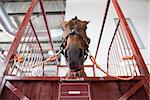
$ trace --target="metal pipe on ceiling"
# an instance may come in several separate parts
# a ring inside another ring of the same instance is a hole
[[[4,32],[9,34],[15,36],[16,32],[17,34],[18,29],[12,22],[5,10],[2,5],[1,3],[0,6],[0,23],[2,28],[2,32],[3,30]]]

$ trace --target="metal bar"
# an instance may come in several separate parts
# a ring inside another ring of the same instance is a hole
[[[28,50],[26,53],[24,60],[24,62],[23,62],[21,67],[22,67],[21,71],[20,74],[21,72],[20,77],[22,74],[23,68],[25,68],[26,64],[26,63],[29,59],[29,56],[28,56],[30,52],[30,50]],[[29,37],[27,41],[27,43],[24,51],[23,52],[27,50],[27,45],[28,47],[29,49],[30,47],[32,45],[31,42],[28,46],[28,42],[31,41],[33,41],[33,32],[30,32]]]
[[[32,61],[31,59],[32,65],[31,63],[29,67],[33,65],[34,65],[36,59],[37,53],[38,44],[35,43],[35,48],[33,49],[34,51],[32,54]]]
[[[29,46],[27,42],[26,47],[24,51],[26,51],[27,50],[27,46],[28,46],[28,50],[29,49],[26,54],[25,59],[24,57],[24,61],[21,67],[22,68],[21,71],[21,76],[22,74],[22,73],[27,66],[30,59],[30,55],[31,51],[30,48],[33,44],[34,43],[30,43]],[[31,30],[30,37],[29,36],[28,41],[32,42],[34,38],[33,37],[33,32]]]
[[[95,59],[97,56],[97,55],[99,48],[102,36],[104,28],[105,25],[108,12],[110,3],[111,0],[108,0],[107,3],[105,12],[104,16],[101,30],[99,38],[97,47],[95,55]]]
[[[40,5],[42,12],[42,13],[44,20],[47,31],[50,42],[53,52],[54,52],[54,49],[51,36],[50,33],[50,32],[47,21],[46,14],[44,9],[43,2],[42,0],[39,0]]]
[[[107,69],[109,69],[109,63],[110,57],[109,59],[110,55],[110,52],[112,48],[113,43],[115,36],[117,33],[118,28],[120,23],[120,22],[119,20],[117,25],[113,36],[108,50],[107,59]]]
[[[119,63],[118,66],[119,67],[122,69],[123,75],[123,76],[127,76],[126,73],[128,72],[125,72],[124,67],[126,66],[121,66],[120,63],[121,65],[120,61],[121,62],[120,58],[121,60],[119,53],[119,51],[117,51],[116,54],[117,55],[116,58],[118,58]],[[117,45],[114,39],[114,43],[116,47],[117,48]],[[117,39],[117,34],[116,37]],[[118,50],[119,49],[117,49],[117,50]]]
[[[46,14],[44,9],[43,2],[42,0],[39,0],[40,5],[42,12],[42,13],[44,20],[47,32],[49,39],[52,49],[53,53],[55,53],[52,39],[50,33],[49,27],[47,21]],[[58,60],[56,58],[55,63],[58,65]],[[57,66],[57,67],[58,67],[59,66]]]
[[[30,57],[27,67],[26,65],[26,76],[29,76],[27,75],[28,73],[29,75],[28,70],[32,64],[34,62],[32,61],[34,57],[32,56],[36,54],[34,52],[36,51],[34,50],[36,47],[36,43],[32,43],[34,44],[30,47],[31,49],[31,51],[29,57]],[[35,41],[34,39],[33,41]]]
[[[119,34],[121,38],[122,38],[122,42],[124,38],[125,45],[123,44],[124,49],[126,44],[128,51],[129,55],[132,55],[131,50],[130,52],[129,46],[127,40],[125,36],[125,34],[121,26],[120,27],[120,28],[122,32],[122,37],[121,37],[121,33]],[[129,66],[130,74],[132,72],[131,69],[131,67],[129,61],[127,60]],[[127,55],[127,51],[125,49],[125,55]],[[133,60],[131,61],[133,66],[134,66],[134,64]],[[137,76],[137,72],[135,72],[136,74]]]
[[[129,27],[126,20],[125,19],[125,18],[119,5],[117,1],[118,0],[112,0],[114,6],[120,20],[120,22],[125,32],[131,48],[133,52],[134,57],[135,55],[137,65],[140,71],[141,75],[148,75],[149,73],[143,58],[142,57],[142,56],[138,47],[135,40]]]
[[[28,10],[23,21],[18,31],[12,44],[10,48],[7,56],[4,62],[3,68],[4,67],[5,68],[5,72],[4,74],[5,76],[8,72],[9,67],[6,65],[8,65],[11,58],[16,52],[18,46],[23,35],[25,29],[29,21],[32,14],[34,8],[37,2],[37,0],[32,0],[32,2],[29,9]]]
[[[11,93],[13,93],[21,100],[31,100],[29,98],[24,95],[14,86],[8,81],[6,81],[5,86],[13,92]]]
[[[93,67],[95,65],[84,65],[84,67]],[[58,65],[58,67],[69,67],[66,65]]]
[[[120,63],[119,59],[120,61],[119,56],[116,46],[116,41],[115,43],[116,36],[115,36],[113,44],[114,50],[114,55],[113,55],[116,60],[116,62],[117,62],[115,67],[119,69],[120,71],[118,72],[122,72],[122,75],[124,75],[124,72],[120,65]]]
[[[51,11],[49,12],[45,12],[47,16],[48,15],[60,15],[61,17],[62,12],[65,13],[65,11]],[[27,13],[21,12],[17,12],[13,13],[8,13],[8,15],[13,16],[17,16],[15,15],[19,16],[23,16]],[[32,16],[33,14],[33,16],[40,15],[41,15],[41,12],[33,12]]]
[[[0,97],[1,95],[1,94],[6,82],[6,80],[5,75],[3,78],[2,76],[2,81],[0,81],[1,82],[0,85]]]
[[[131,96],[138,90],[143,86],[143,80],[142,80],[135,85],[123,95],[118,99],[120,100],[126,100]]]
[[[26,37],[27,37],[30,30],[30,25],[29,28],[28,28],[26,33],[25,34],[24,38],[22,42],[24,43],[26,39]],[[18,54],[20,54],[22,50],[24,44],[20,44],[21,46],[19,52],[18,50]],[[19,70],[19,68],[17,68],[16,76],[18,74]],[[21,56],[25,56],[24,55],[25,52],[24,52],[26,49],[25,47],[25,50],[24,50],[22,54],[24,54]],[[15,61],[13,65],[15,65],[16,61]],[[19,48],[19,47],[18,46],[18,48]],[[12,65],[12,67],[13,67],[13,66]]]
[[[36,54],[34,58],[33,65],[35,65],[37,60],[38,54],[38,49],[36,49],[35,51],[35,55]],[[39,46],[37,45],[36,45],[37,47]]]
[[[126,46],[128,48],[128,44],[126,38],[124,34],[124,32],[120,24],[120,28],[121,32],[118,30],[119,34],[119,35],[121,39],[122,46],[124,50],[124,54],[126,54],[122,56],[124,56],[129,55],[127,51],[126,50]],[[132,73],[130,63],[127,59],[127,62],[129,66],[128,67],[130,71],[130,75],[131,75],[131,71]],[[120,33],[122,32],[122,34]],[[128,50],[129,50],[130,49],[128,49]]]
[[[122,51],[121,43],[122,43],[121,40],[122,40],[120,36],[120,33],[118,32],[118,34],[116,35],[117,36],[118,45],[120,50],[121,56],[123,56],[123,51]],[[126,71],[127,71],[127,76],[129,76],[127,68],[126,68]],[[123,62],[125,64],[125,62]],[[120,37],[120,39],[119,38]],[[119,31],[119,30],[118,30]],[[119,36],[118,35],[119,35]],[[120,41],[119,40],[120,40]],[[121,43],[120,43],[121,42]],[[124,50],[124,49],[123,49]]]
[[[24,43],[28,34],[30,30],[30,26],[27,30],[27,31],[22,42],[23,43]],[[18,53],[22,53],[21,52],[23,45],[24,44],[22,44]]]
[[[34,34],[39,45],[43,59],[44,61],[44,56],[42,48],[37,35],[36,34],[34,27],[31,21],[32,20],[29,21],[32,28]]]
[[[57,66],[56,72],[56,76],[60,75],[59,74],[59,67]]]
[[[15,81],[13,80],[23,81],[21,80],[35,81],[39,81],[37,80],[42,81],[40,80],[47,81],[51,81],[49,80],[54,81],[59,81],[60,82],[61,81],[65,81],[65,79],[67,77],[60,77],[57,76],[55,77],[56,76],[52,77],[47,76],[49,77],[46,76],[42,77],[44,76],[36,76],[32,77],[28,76],[22,77],[24,76],[5,76],[6,80],[9,80],[7,81],[11,80]],[[104,77],[87,77],[83,79],[85,80],[74,80],[77,81],[121,81],[121,80],[111,77],[106,77],[108,76]],[[144,76],[137,76],[133,79],[132,80],[138,81],[144,78]],[[125,78],[129,77],[127,76],[121,76],[119,77]],[[72,81],[75,79],[71,80],[66,80],[67,81]],[[124,81],[123,79],[122,81]]]
[[[111,51],[108,53],[110,53],[109,56],[109,66],[107,70],[107,73],[111,74],[109,75],[113,75],[114,69],[115,69],[114,66],[115,63],[114,56],[111,55],[113,55],[113,51],[111,47]],[[110,72],[108,72],[108,71],[109,71]],[[117,74],[116,73],[116,75],[117,75]]]
[[[11,44],[13,42],[6,41],[2,42],[4,41],[0,42],[0,44]],[[41,40],[40,43],[45,44],[47,44],[49,42],[45,40]],[[63,41],[57,40],[59,41],[53,40],[53,43],[61,43]],[[24,42],[20,41],[20,43],[28,43],[26,41]],[[42,32],[41,31],[41,33],[42,33]],[[29,41],[29,43],[30,43],[30,42]]]
[[[30,31],[30,27],[28,28],[27,33],[25,34],[24,40],[23,40],[23,43],[25,42],[26,39],[27,39],[28,42],[30,40],[31,34],[29,34],[30,33],[29,31]],[[22,55],[24,57],[25,56],[25,52],[27,48],[28,43],[25,44],[25,47],[22,53],[23,55]],[[17,71],[16,76],[18,74],[18,71],[19,71],[19,67]],[[28,39],[26,38],[29,35],[29,38]],[[24,59],[23,63],[25,62],[25,59]],[[24,44],[22,44],[22,47]],[[21,53],[21,51],[19,51]],[[21,50],[21,49],[20,50]],[[15,63],[14,63],[15,64]],[[22,64],[23,65],[23,64]],[[20,66],[21,66],[21,65]],[[23,66],[22,66],[23,67]],[[21,72],[20,73],[21,73]],[[20,74],[21,75],[21,74]]]
[[[117,59],[117,54],[115,50],[114,49],[114,45],[112,45],[111,49],[112,47],[112,49],[114,61],[114,65],[115,73],[118,69],[121,74],[122,71],[119,66],[119,63]],[[119,72],[118,75],[119,77]]]
[[[8,0],[1,0],[3,3],[7,3],[11,2],[9,3],[13,2],[15,3],[20,2],[24,3],[25,2],[31,2],[33,0],[9,0],[9,1],[9,2],[8,1]],[[67,0],[57,0],[58,1],[64,1],[65,2]],[[49,1],[50,0],[43,0],[45,1]],[[55,0],[51,0],[51,1],[55,1]]]
[[[93,70],[93,74],[95,78],[96,75],[95,70],[95,66],[93,66],[92,68]]]

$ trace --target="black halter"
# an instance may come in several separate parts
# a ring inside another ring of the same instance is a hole
[[[68,56],[67,58],[66,51],[69,49],[64,47],[67,45],[67,40],[70,35],[74,35],[75,34],[79,36],[85,43],[87,46],[88,48],[89,46],[85,39],[79,34],[75,32],[72,32],[68,34],[63,40],[60,47],[62,49],[62,53],[65,57],[67,61]],[[87,56],[87,53],[85,53],[89,50],[83,50],[85,56],[86,55]],[[83,57],[83,61],[87,59],[86,58],[88,57]]]

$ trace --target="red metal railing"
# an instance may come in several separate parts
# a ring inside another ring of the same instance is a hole
[[[34,24],[34,20],[32,14],[33,10],[37,3],[39,3],[41,9],[40,13],[41,11],[40,18],[42,16],[43,21],[43,25],[46,31],[48,40],[49,40],[50,46],[54,53],[54,49],[51,37],[49,28],[46,17],[46,13],[44,12],[44,8],[42,0],[32,0],[32,2],[22,23],[10,48],[10,50],[6,59],[4,63],[4,67],[6,68],[5,73],[5,75],[26,76],[43,76],[44,74],[44,64],[41,63],[44,59],[43,48],[40,42],[39,43],[39,38],[36,32],[36,25]],[[97,48],[96,51],[95,58],[97,57],[100,44],[105,25],[106,22],[108,17],[108,13],[111,1],[114,7],[117,14],[118,20],[119,20],[112,40],[109,48],[107,60],[107,70],[108,74],[116,76],[131,76],[131,75],[134,70],[134,66],[136,70],[134,75],[149,75],[148,71],[141,54],[132,34],[130,29],[120,8],[116,0],[108,0],[102,26],[100,35]],[[92,68],[93,76],[94,78],[96,76],[95,72],[96,68],[92,65],[88,67],[90,68],[91,67]],[[59,74],[59,69],[57,68],[61,68],[63,67],[57,65],[56,74],[57,77]],[[37,64],[39,65],[34,68],[33,65]],[[35,73],[36,68],[38,68],[38,69]],[[21,58],[21,61],[17,60]]]
[[[148,70],[142,56],[135,40],[130,29],[126,20],[123,14],[117,1],[118,0],[112,0],[112,3],[118,16],[118,26],[117,24],[116,29],[110,45],[107,58],[107,70],[109,74],[117,76],[131,76],[132,72],[133,73],[135,67],[135,76],[140,75],[144,75],[144,76],[149,74],[148,71]]]
[[[5,70],[4,77],[2,82],[0,82],[1,86],[0,87],[0,94],[1,94],[4,86],[5,86],[11,90],[17,97],[21,98],[25,95],[23,95],[18,91],[16,87],[11,84],[8,80],[19,80],[42,81],[42,82],[46,80],[49,81],[62,81],[66,79],[66,77],[61,77],[59,76],[59,72],[61,68],[67,68],[67,66],[65,65],[56,65],[56,75],[54,76],[49,77],[45,76],[43,79],[44,73],[44,63],[40,63],[47,58],[44,58],[42,43],[41,45],[39,38],[39,37],[36,32],[36,25],[34,24],[34,20],[32,14],[33,11],[37,3],[39,3],[41,8],[43,23],[39,23],[45,25],[45,29],[47,32],[47,36],[52,50],[54,53],[54,49],[47,22],[46,15],[44,11],[43,3],[42,0],[32,0],[32,2],[22,23],[11,46],[7,57],[4,63]],[[97,67],[98,68],[99,67],[95,59],[97,57],[100,44],[106,21],[108,16],[108,12],[111,1],[115,10],[116,11],[118,20],[113,37],[110,44],[107,57],[107,73],[103,71],[106,75],[110,75],[107,77],[96,77],[96,68],[92,65],[86,65],[84,66],[84,70],[87,68],[91,68],[92,76],[82,78],[83,80],[88,81],[98,81],[100,80],[105,81],[109,80],[114,81],[125,78],[123,79],[130,77],[133,73],[135,67],[135,72],[134,76],[147,76],[149,75],[148,70],[144,61],[137,45],[131,31],[123,14],[118,4],[117,0],[108,0],[106,9],[99,39],[98,44],[96,51],[95,58],[93,56],[93,62]],[[144,84],[145,90],[146,88],[147,93],[149,93],[149,85],[146,84],[149,82],[149,77],[142,77],[142,81],[137,85],[129,90],[123,97],[126,98],[130,97],[135,90],[135,88],[138,89]],[[81,91],[81,93],[85,92],[89,93],[89,94],[85,95],[89,98],[91,98],[90,95],[90,90],[86,91]],[[137,80],[141,80],[141,77],[134,77],[130,79]],[[65,92],[60,90],[59,91],[59,96],[61,99],[61,93]],[[115,77],[117,76],[126,76],[124,77]],[[34,65],[38,65],[35,68]],[[37,77],[37,76],[41,76],[42,77]],[[89,90],[89,85],[88,88]],[[61,86],[60,89],[62,88]]]
[[[43,12],[41,13],[43,14],[38,16],[43,17],[43,23],[39,23],[41,24],[45,24],[43,26],[45,25],[45,30],[47,31],[47,35],[48,39],[50,42],[50,46],[54,53],[54,50],[52,40],[50,35],[50,31],[48,27],[47,19],[46,18],[46,14],[45,14],[42,0],[32,0],[32,2],[27,12],[21,25],[11,46],[7,57],[4,63],[4,66],[6,69],[4,74],[7,75],[24,76],[43,76],[44,74],[44,64],[38,64],[44,60],[44,57],[42,45],[40,43],[39,38],[36,32],[36,25],[33,24],[36,17],[32,15],[34,9],[38,2],[42,10],[38,13]],[[32,66],[36,64],[37,64],[39,65],[35,67],[35,68]],[[37,70],[36,68],[37,68],[39,69]],[[35,69],[36,71],[34,71]]]

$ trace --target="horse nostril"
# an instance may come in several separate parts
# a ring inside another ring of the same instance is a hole
[[[72,62],[71,61],[70,66],[76,66],[79,65],[75,62]]]
[[[70,68],[73,69],[80,67],[79,66],[79,64],[75,62],[70,62],[72,63],[69,63]]]

